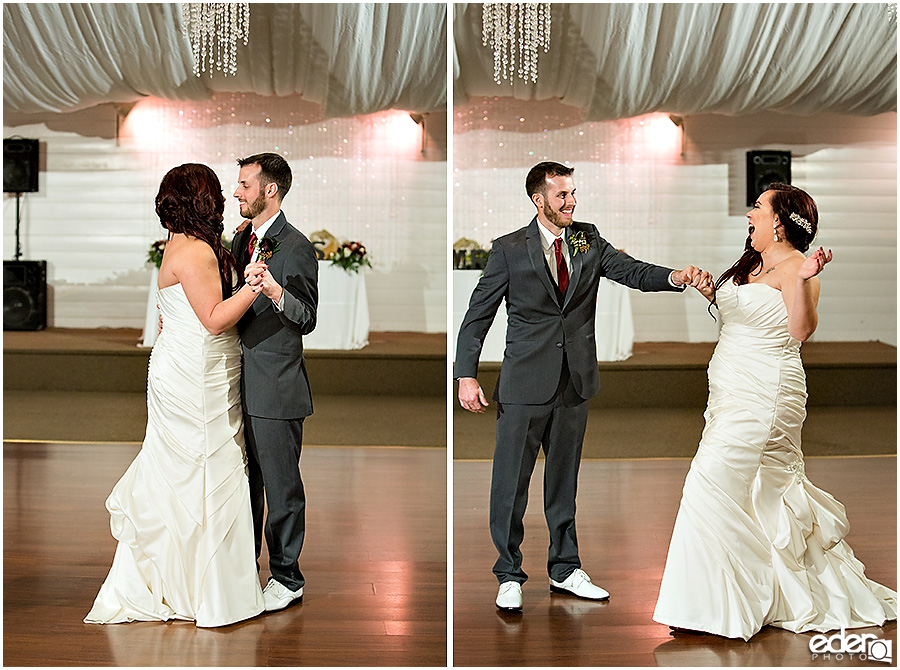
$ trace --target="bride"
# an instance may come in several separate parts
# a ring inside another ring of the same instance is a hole
[[[107,499],[112,533],[118,542],[113,564],[85,623],[114,623],[137,621],[191,620],[204,627],[227,625],[259,614],[265,608],[258,578],[245,460],[240,395],[241,352],[235,324],[259,294],[258,277],[266,268],[260,262],[247,267],[247,282],[234,292],[235,260],[222,244],[224,199],[217,175],[205,165],[187,164],[172,169],[162,180],[156,200],[156,211],[169,236],[159,275],[158,297],[165,326],[153,349],[148,370],[148,422],[143,447]]]
[[[799,349],[817,328],[818,275],[833,256],[820,248],[808,258],[804,256],[817,232],[817,207],[810,196],[796,187],[772,183],[747,214],[750,234],[744,254],[716,283],[699,289],[718,308],[723,320],[719,341],[709,365],[709,398],[702,438],[685,483],[653,620],[677,628],[748,640],[766,624],[797,632],[876,626],[896,618],[896,592],[865,578],[864,567],[843,539],[850,528],[843,506],[830,495],[814,486],[805,475],[800,435],[806,412],[806,385]]]

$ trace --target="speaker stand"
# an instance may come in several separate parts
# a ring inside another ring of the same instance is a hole
[[[21,193],[16,191],[16,223],[15,236],[16,240],[14,260],[18,261],[21,257],[20,234],[20,201]]]

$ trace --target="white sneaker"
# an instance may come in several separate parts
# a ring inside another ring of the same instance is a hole
[[[523,602],[521,585],[517,582],[513,581],[508,581],[500,584],[498,595],[496,601],[496,605],[500,610],[521,611]]]
[[[266,611],[276,611],[284,609],[293,603],[302,599],[303,591],[302,585],[297,591],[292,591],[275,579],[271,577],[263,592]]]
[[[597,586],[592,584],[590,577],[581,569],[576,569],[562,582],[557,582],[550,578],[550,587],[551,591],[563,593],[568,593],[583,598],[593,600],[605,600],[609,598],[609,593],[605,590]]]

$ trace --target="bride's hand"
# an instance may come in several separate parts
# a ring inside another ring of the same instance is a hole
[[[708,272],[704,271],[695,287],[701,294],[711,302],[714,301],[716,292],[712,275]]]
[[[826,264],[832,260],[833,256],[831,249],[826,253],[821,246],[816,252],[808,257],[801,266],[798,272],[798,279],[807,280],[817,275],[822,271]]]

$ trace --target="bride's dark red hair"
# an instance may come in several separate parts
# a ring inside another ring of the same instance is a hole
[[[818,213],[815,201],[804,191],[794,186],[782,183],[773,183],[766,186],[766,191],[772,191],[770,204],[782,225],[782,234],[793,247],[804,253],[808,250],[812,241],[816,237],[818,222]],[[736,285],[748,284],[750,275],[761,269],[763,263],[761,254],[752,247],[749,235],[746,240],[744,252],[734,265],[723,273],[716,282],[715,289],[720,287],[731,278]],[[808,231],[790,219],[792,213],[804,217],[812,230]]]
[[[224,199],[219,179],[213,170],[202,164],[187,163],[174,168],[163,177],[155,201],[157,214],[163,227],[173,233],[181,233],[204,241],[212,248],[218,261],[223,299],[231,296],[234,288],[232,278],[236,269],[236,262],[232,254],[222,244]]]

